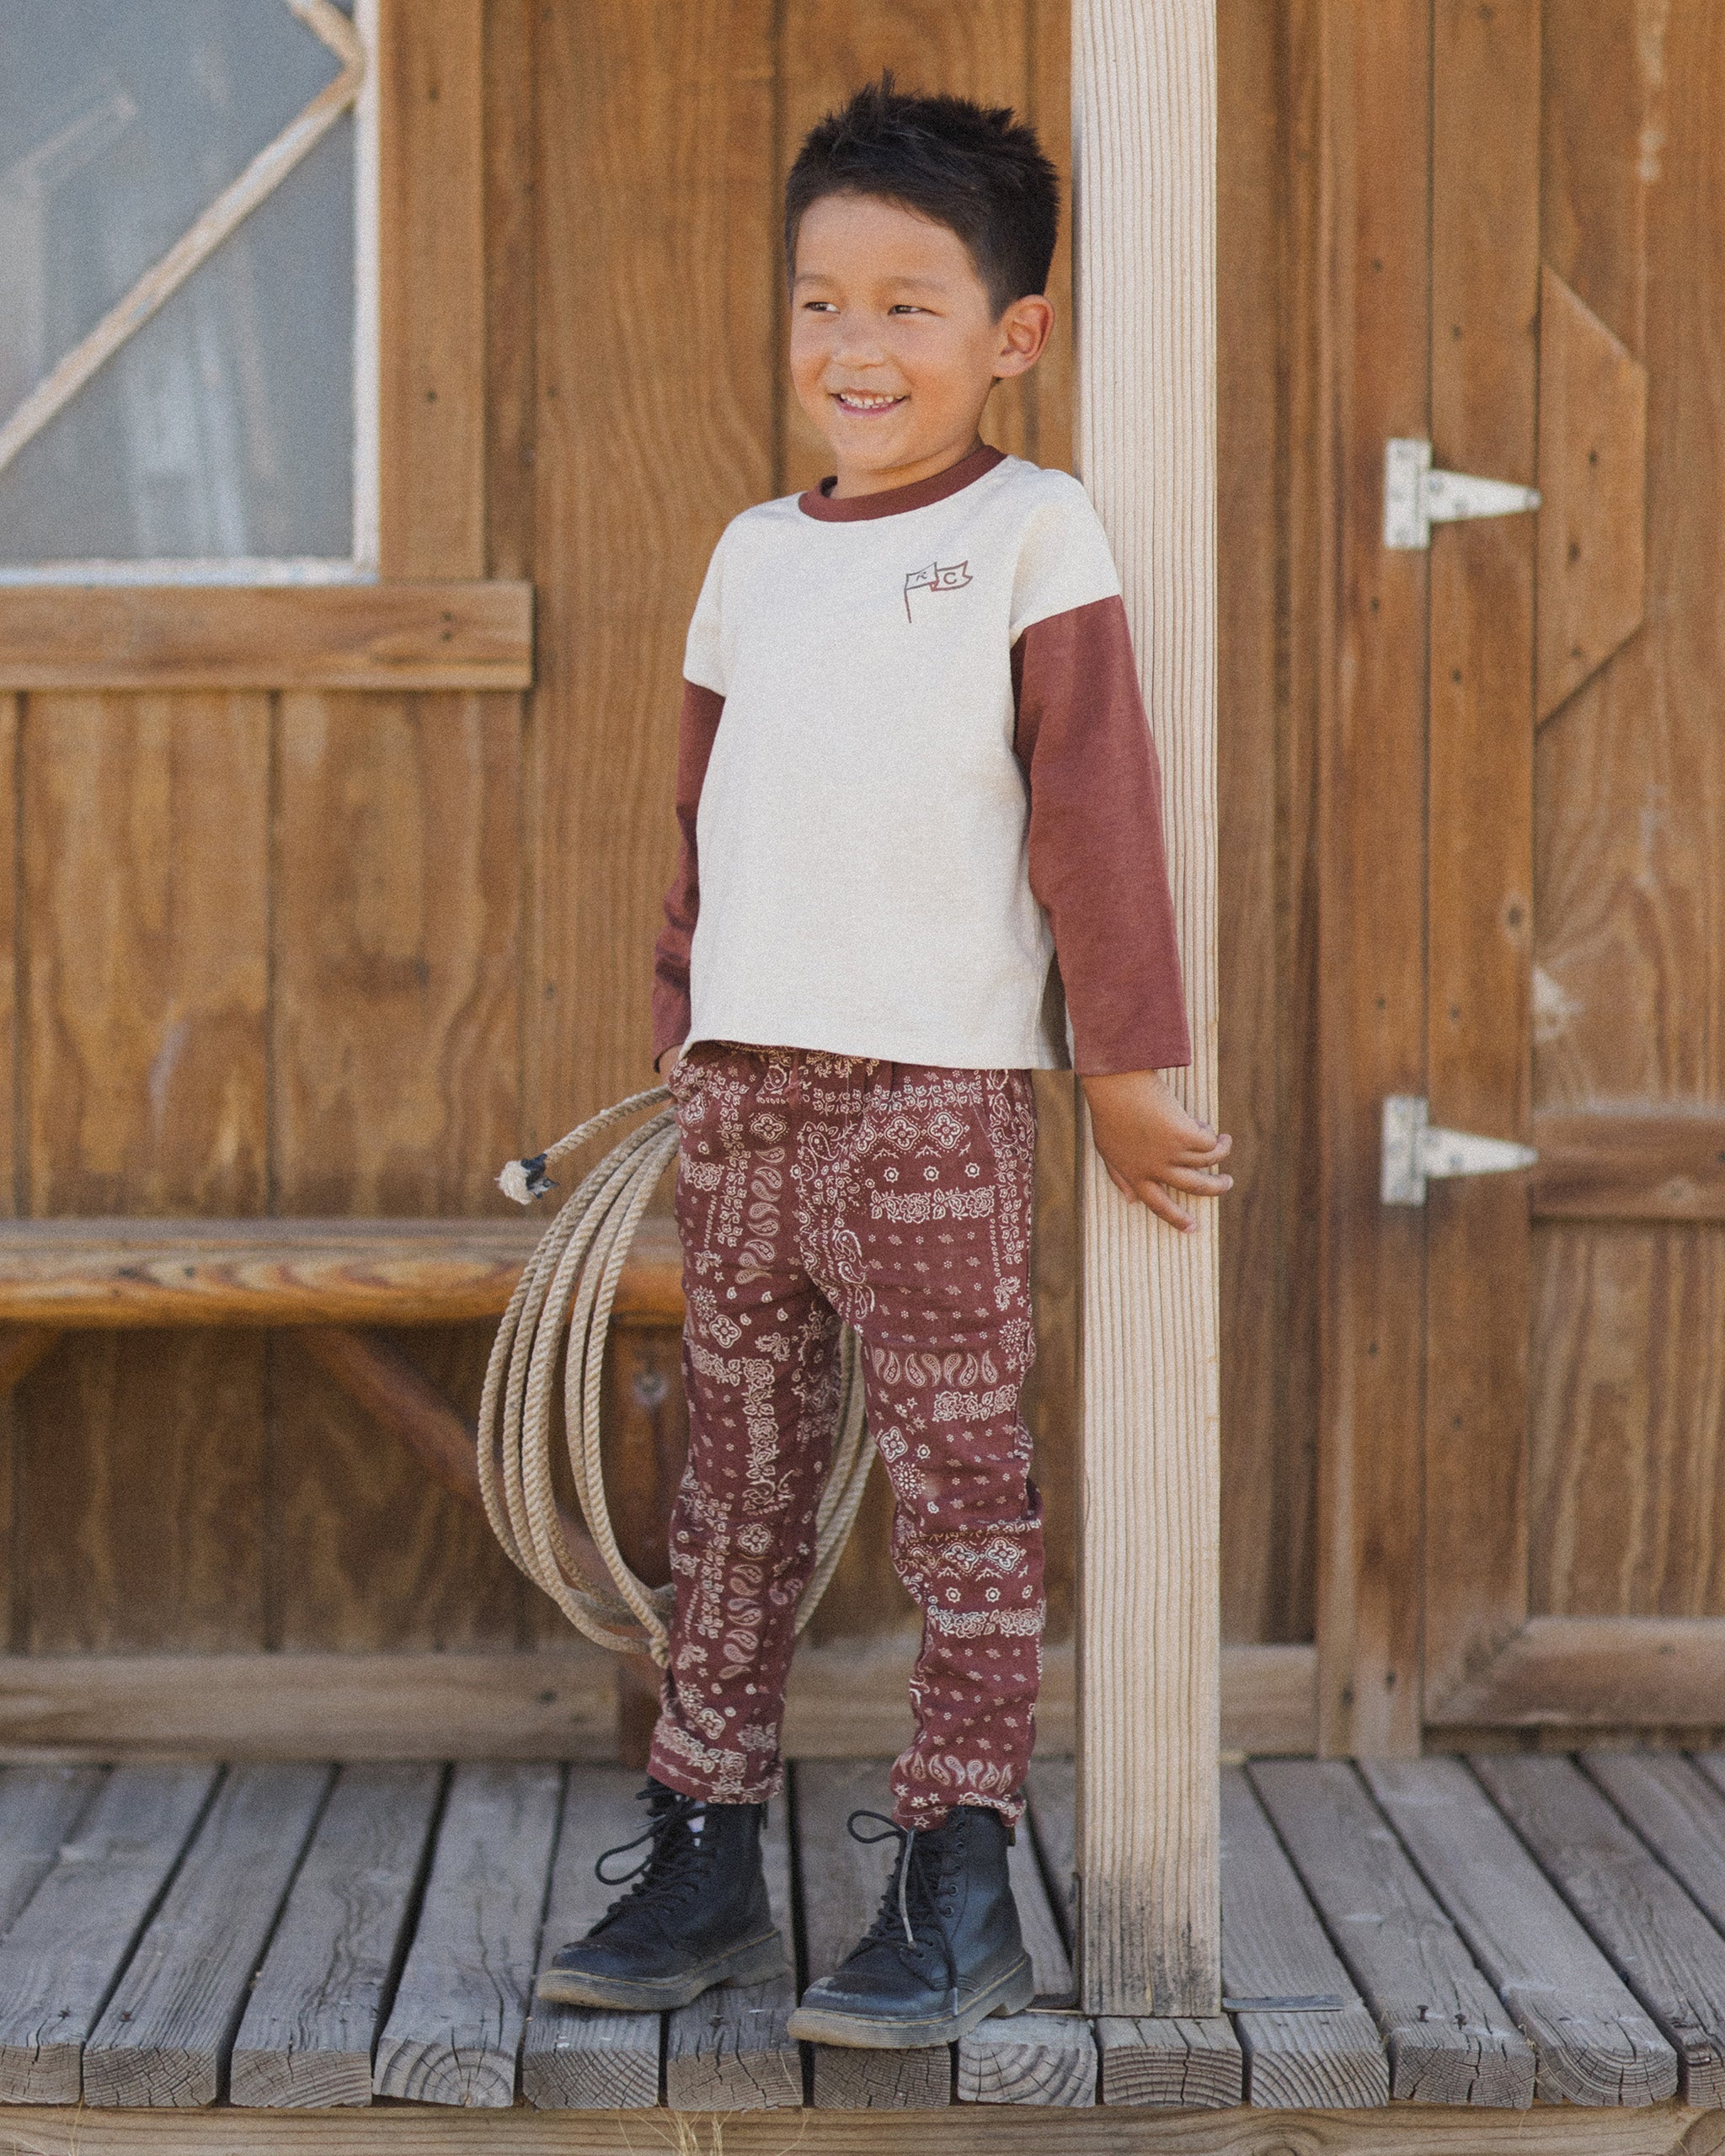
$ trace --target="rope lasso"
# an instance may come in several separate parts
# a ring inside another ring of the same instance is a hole
[[[497,1180],[505,1193],[524,1205],[554,1187],[550,1169],[646,1110],[655,1110],[601,1158],[564,1203],[522,1271],[492,1348],[479,1414],[478,1456],[482,1494],[490,1526],[510,1558],[591,1641],[619,1652],[646,1652],[660,1668],[666,1666],[672,1588],[647,1587],[626,1562],[611,1526],[604,1486],[600,1408],[604,1349],[618,1282],[632,1242],[657,1184],[677,1153],[676,1123],[665,1087],[655,1087],[622,1100],[583,1123],[542,1155],[509,1162]],[[815,1564],[795,1616],[798,1632],[805,1626],[830,1580],[861,1504],[873,1454],[865,1440],[862,1390],[855,1336],[847,1326],[841,1336],[837,1444],[817,1511]],[[585,1535],[572,1532],[558,1502],[553,1470],[553,1412],[560,1362],[568,1453]]]

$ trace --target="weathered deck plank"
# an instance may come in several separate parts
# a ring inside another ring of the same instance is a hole
[[[1230,1767],[1222,1772],[1222,1869],[1224,1991],[1245,2057],[1247,2102],[1255,2106],[1354,2109],[1381,2107],[1389,2102],[1389,2070],[1377,2029],[1318,1920],[1243,1771]]]
[[[1240,2111],[1190,2114],[958,2106],[922,2112],[740,2115],[717,2122],[617,2113],[553,2121],[523,2106],[505,2113],[409,2106],[364,2112],[100,2112],[63,2107],[31,2115],[19,2156],[663,2156],[676,2149],[727,2156],[1717,2156],[1717,2115],[1671,2105],[1626,2113],[1536,2106],[1528,2113],[1487,2112],[1461,2107],[1397,2105],[1384,2113]],[[722,2125],[722,2145],[708,2129]]]
[[[83,2078],[85,2103],[110,2106],[195,2107],[216,2101],[248,1992],[329,1783],[329,1769],[320,1764],[270,1763],[230,1768],[160,1907],[145,1930],[83,2052]]]
[[[441,1770],[428,1763],[350,1764],[336,1781],[290,1892],[237,2036],[230,2065],[230,2101],[240,2107],[318,2108],[371,2103],[373,2058],[385,1995],[399,1963],[441,1785]]]
[[[562,1790],[562,1772],[547,1764],[504,1765],[465,1763],[455,1769],[418,1924],[376,2059],[373,2093],[424,2103],[504,2108],[512,2104]]]
[[[1710,2108],[1725,2104],[1725,1940],[1602,1794],[1570,1759],[1560,1756],[1508,1755],[1477,1758],[1474,1769],[1548,1876],[1677,2053],[1680,2100]]]
[[[1725,1934],[1725,1795],[1689,1760],[1678,1753],[1622,1753],[1596,1750],[1579,1754],[1581,1764],[1721,1931]]]
[[[1459,1758],[1363,1762],[1361,1771],[1396,1831],[1536,2053],[1538,2095],[1543,2100],[1610,2105],[1643,2105],[1669,2099],[1678,2086],[1676,2055],[1525,1849],[1473,1775]]]
[[[1226,2015],[1198,2019],[1102,2017],[1095,2024],[1100,2059],[1102,2101],[1108,2105],[1162,2109],[1218,2109],[1240,2105],[1244,2100],[1244,2055],[1231,2020]]]
[[[846,1833],[846,1818],[855,1808],[888,1811],[887,1769],[884,1762],[805,1761],[795,1769],[801,1892],[809,1983],[836,1969],[873,1919],[889,1871],[894,1844],[861,1844]],[[923,2109],[949,2105],[953,2087],[951,2047],[890,2052],[813,2045],[814,2106],[821,2110]]]
[[[207,1801],[217,1770],[212,1767],[135,1765],[114,1769],[0,1946],[0,2101],[39,2105],[75,2103],[81,2098],[83,2048]]]
[[[1074,2010],[1051,2012],[1033,2008],[1017,2015],[985,2020],[957,2044],[956,2093],[961,2101],[977,2104],[1023,2105],[1079,2109],[1096,2105],[1098,2066],[1097,2045],[1092,2020]]]
[[[1050,1886],[1051,1904],[1069,1951],[1075,1939],[1076,1860],[1076,1761],[1067,1756],[1033,1757],[1025,1780],[1032,1829]]]
[[[785,2026],[798,1999],[792,1947],[791,1853],[788,1800],[772,1805],[763,1839],[763,1865],[774,1917],[787,1946],[787,1962],[781,1977],[745,1986],[721,1986],[665,2019],[665,2101],[673,2110],[728,2111],[801,2106],[804,2098],[801,2052]]]
[[[1284,1758],[1252,1764],[1249,1775],[1382,2034],[1390,2057],[1391,2095],[1396,2100],[1525,2109],[1534,2100],[1534,2054],[1348,1764]]]
[[[61,1846],[93,1796],[103,1774],[97,1768],[47,1765],[0,1769],[0,1935],[3,1935],[54,1863]]]
[[[601,2110],[644,2108],[659,2103],[662,2017],[656,2014],[622,2013],[555,2004],[534,1999],[521,2056],[521,2094],[530,2104],[542,2110]],[[582,1936],[624,1889],[599,1881],[594,1866],[601,1852],[635,1838],[645,1824],[644,1809],[634,1800],[644,1780],[639,1771],[619,1767],[572,1765],[563,1804],[537,1967],[545,1967],[560,1946]]]

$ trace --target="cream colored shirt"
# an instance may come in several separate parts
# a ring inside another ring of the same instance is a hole
[[[724,700],[697,807],[699,904],[690,958],[691,1042],[711,1038],[957,1066],[1065,1067],[1071,1059],[1049,922],[1028,877],[1028,789],[1016,750],[1012,646],[1032,624],[1119,595],[1119,580],[1103,531],[1081,486],[1071,476],[1007,456],[945,498],[886,515],[825,521],[793,495],[745,510],[726,529],[712,558],[688,633],[684,675]]]

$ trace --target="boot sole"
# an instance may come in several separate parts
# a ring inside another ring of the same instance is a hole
[[[718,1984],[760,1982],[788,1973],[781,1935],[777,1929],[732,1949],[673,1977],[633,1982],[586,1975],[578,1971],[551,1968],[542,1973],[535,1986],[535,1998],[547,2003],[639,2011],[666,2011],[686,2004]]]
[[[798,2008],[788,2017],[788,2033],[793,2039],[856,2048],[908,2049],[936,2047],[957,2041],[987,2017],[1018,2013],[1029,2006],[1035,1993],[1030,1962],[1027,1956],[964,2005],[956,2015],[912,2020],[846,2013],[820,2006]]]

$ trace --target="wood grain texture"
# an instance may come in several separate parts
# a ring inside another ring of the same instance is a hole
[[[1534,2100],[1534,2056],[1348,1764],[1265,1759],[1252,1765],[1249,1775],[1381,2033],[1389,2057],[1391,2095],[1393,2100],[1525,2109]]]
[[[1536,483],[1542,500],[1538,526],[1539,613],[1535,697],[1536,720],[1541,723],[1641,626],[1645,613],[1647,370],[1547,264],[1541,270],[1538,390],[1540,416]]]
[[[1725,1241],[1717,1226],[1632,1225],[1604,1227],[1567,1222],[1542,1227],[1535,1236],[1530,1487],[1535,1524],[1529,1558],[1531,1607],[1548,1618],[1701,1619],[1725,1617],[1725,1486],[1719,1476],[1717,1433],[1725,1399]],[[1721,1695],[1717,1684],[1701,1721],[1713,1721]]]
[[[477,1511],[430,1478],[419,1457],[379,1428],[373,1417],[301,1350],[291,1331],[270,1338],[272,1534],[266,1552],[269,1644],[292,1653],[499,1652],[523,1644],[526,1588]],[[473,1417],[490,1328],[483,1325],[449,1331],[402,1330],[387,1337],[458,1416]]]
[[[1725,1620],[1573,1616],[1534,1618],[1479,1674],[1432,1712],[1434,1725],[1459,1728],[1469,1726],[1610,1729],[1717,1727],[1722,1705],[1721,1667],[1725,1653]]]
[[[416,1764],[349,1766],[337,1778],[280,1915],[233,2044],[227,2094],[237,2107],[305,2108],[371,2103],[373,2052],[385,1997],[399,1964],[443,1776],[435,1765]]]
[[[20,1650],[42,1655],[238,1650],[265,1644],[260,1556],[264,1531],[261,1466],[264,1346],[259,1336],[76,1334],[19,1386],[14,1559]]]
[[[1536,765],[1537,937],[1535,1097],[1541,1111],[1578,1114],[1626,1103],[1640,1113],[1717,1113],[1725,1092],[1720,1046],[1725,979],[1717,865],[1725,836],[1725,751],[1712,718],[1725,672],[1717,624],[1725,541],[1701,506],[1725,473],[1725,359],[1711,332],[1725,283],[1715,208],[1725,170],[1712,71],[1725,64],[1725,25],[1711,11],[1672,10],[1669,19],[1559,0],[1547,13],[1542,125],[1545,259],[1648,373],[1646,622],[1540,731]],[[1725,1376],[1717,1353],[1725,1284],[1717,1226],[1643,1230],[1563,1225],[1537,1235],[1531,1485],[1533,1608],[1550,1611],[1690,1615],[1725,1613],[1719,1565],[1718,1415]]]
[[[0,2102],[40,2104],[79,2101],[82,2052],[208,1799],[217,1771],[210,1766],[116,1766],[0,1947]]]
[[[277,890],[273,937],[272,1087],[277,1160],[272,1209],[293,1214],[497,1212],[494,1178],[518,1134],[518,892],[515,859],[521,771],[517,706],[504,697],[333,699],[296,693],[282,699],[275,841]]]
[[[23,891],[29,921],[25,1001],[29,1151],[22,1209],[43,1213],[259,1212],[265,1198],[266,819],[269,777],[267,699],[257,694],[170,698],[43,696],[31,699],[24,744]]]
[[[1290,1037],[1289,1009],[1297,1007],[1300,917],[1289,883],[1295,864],[1290,792],[1298,778],[1297,726],[1284,676],[1288,391],[1284,345],[1289,332],[1288,27],[1284,12],[1247,0],[1221,0],[1217,8],[1217,552],[1227,567],[1229,600],[1218,636],[1217,719],[1218,1013],[1219,1123],[1234,1138],[1233,1186],[1219,1220],[1222,1632],[1225,1641],[1281,1641],[1310,1636],[1314,1403],[1300,1393],[1311,1361],[1290,1352],[1293,1305],[1305,1268],[1291,1261],[1300,1214],[1289,1207],[1304,1064]]]
[[[120,1218],[9,1222],[0,1227],[0,1317],[10,1324],[101,1328],[448,1322],[499,1315],[546,1222],[512,1218],[475,1221],[211,1220],[147,1221]],[[655,1245],[625,1269],[619,1299],[660,1300],[666,1264]]]
[[[1228,1768],[1221,1772],[1224,1993],[1231,2000],[1255,2002],[1234,2012],[1234,2025],[1245,2059],[1246,2101],[1255,2106],[1299,2105],[1319,2109],[1355,2109],[1384,2105],[1389,2101],[1390,2078],[1378,2031],[1324,1932],[1250,1785],[1240,1769]],[[1311,2004],[1319,1999],[1336,2003],[1323,2009]]]
[[[1081,1507],[1079,1828],[1081,2000],[1092,2012],[1202,2016],[1216,2012],[1220,1983],[1217,1830],[1219,1476],[1215,1213],[1200,1205],[1194,1233],[1180,1236],[1115,1192],[1087,1139],[1083,1175],[1084,1407]],[[1215,56],[1214,9],[1199,0],[1081,0],[1073,14],[1079,467],[1113,545],[1164,773],[1164,819],[1195,1062],[1173,1082],[1192,1113],[1215,1117]]]
[[[853,1809],[889,1811],[886,1762],[809,1761],[795,1769],[797,1849],[807,1983],[811,1984],[837,1968],[872,1922],[888,1881],[895,1845],[890,1837],[866,1845],[852,1838],[845,1823]],[[900,2051],[870,2051],[817,2043],[809,2047],[813,2058],[813,2100],[817,2111],[912,2111],[946,2105],[951,2101],[953,2068],[949,2046]]]
[[[1427,555],[1381,547],[1381,475],[1385,440],[1427,433],[1429,341],[1430,8],[1421,0],[1392,0],[1364,11],[1343,0],[1320,0],[1312,14],[1319,205],[1312,302],[1317,312],[1312,481],[1327,503],[1316,542],[1317,1034],[1320,1084],[1316,1230],[1321,1359],[1317,1614],[1320,1747],[1327,1753],[1417,1752],[1419,1743],[1419,1611],[1424,1220],[1420,1214],[1381,1204],[1378,1171],[1382,1097],[1427,1090],[1424,1005]]]
[[[55,1861],[61,1846],[101,1785],[102,1776],[93,1769],[62,1766],[13,1768],[0,1773],[0,1938],[4,1935]]]
[[[1534,1219],[1691,1220],[1725,1221],[1725,1113],[1706,1107],[1648,1112],[1630,1107],[1582,1113],[1543,1112],[1533,1118],[1533,1139],[1541,1159],[1528,1177],[1530,1204]]]
[[[1536,2054],[1539,2100],[1614,2106],[1658,2104],[1676,2093],[1677,2059],[1672,2051],[1461,1760],[1433,1758],[1420,1761],[1363,1763],[1361,1770],[1382,1809]]]
[[[492,579],[526,578],[532,574],[534,547],[534,343],[537,115],[533,91],[538,9],[532,0],[489,0],[483,9],[483,107],[482,121],[484,365],[484,472],[486,574]]]
[[[1076,1935],[1076,1761],[1071,1758],[1039,1753],[1032,1759],[1026,1778],[1027,1817],[1050,1892],[1050,1907],[1069,1950]]]
[[[258,1212],[265,1202],[268,710],[263,696],[109,698],[45,696],[31,698],[22,750],[21,887],[27,917],[22,1093],[28,1130],[19,1209],[35,1212]],[[206,1342],[83,1343],[19,1389],[15,1510],[17,1643],[40,1649],[262,1644],[257,1582],[263,1365],[254,1344],[214,1353]]]
[[[379,82],[380,564],[386,577],[474,577],[484,574],[486,408],[483,153],[484,81],[483,0],[379,0],[376,61]]]
[[[713,546],[730,515],[772,493],[776,269],[772,12],[767,0],[598,0],[543,13],[538,27],[535,572],[541,595],[540,658],[526,793],[534,879],[526,1002],[525,1126],[539,1145],[649,1079],[650,957],[675,858],[673,798],[680,673],[688,616]],[[690,425],[690,383],[699,382],[700,424]]]
[[[959,2102],[1034,2105],[1051,2108],[1085,2108],[1096,2104],[1098,2069],[1097,2041],[1090,2020],[1075,2012],[1051,2013],[1033,2009],[1017,2015],[986,2020],[957,2044],[955,2093]]]
[[[1433,1120],[1450,1127],[1525,1140],[1531,1103],[1530,1006],[1532,940],[1535,519],[1524,515],[1468,520],[1435,531],[1430,552],[1427,1083]],[[1483,13],[1471,0],[1436,0],[1434,24],[1430,440],[1452,468],[1531,484],[1535,476],[1541,21],[1539,0],[1511,0]],[[1433,1698],[1451,1689],[1511,1632],[1526,1612],[1529,1229],[1525,1191],[1514,1175],[1451,1178],[1431,1188],[1426,1206],[1424,1692]]]
[[[1672,2105],[1637,2114],[1575,2112],[1561,2107],[1490,2122],[1476,2113],[1423,2105],[1373,2114],[1234,2111],[1174,2115],[950,2108],[916,2115],[812,2114],[799,2122],[794,2148],[830,2156],[1262,2156],[1294,2148],[1303,2156],[1717,2156],[1717,2116]],[[24,2156],[640,2156],[644,2121],[632,2114],[547,2121],[526,2109],[484,2116],[409,2107],[354,2114],[103,2114],[47,2107],[29,2117],[27,2142],[13,2130]],[[786,2120],[766,2114],[724,2121],[724,2156],[786,2156]]]
[[[387,1759],[608,1758],[616,1745],[614,1669],[609,1653],[573,1639],[559,1652],[503,1653],[39,1655],[0,1657],[0,1759],[104,1760],[120,1757]]]
[[[1106,2105],[1160,2109],[1206,2110],[1240,2105],[1244,2094],[1244,2057],[1231,2023],[1226,2015],[1198,2020],[1103,2017],[1095,2025],[1100,2059],[1101,2100]]]
[[[286,587],[163,585],[110,588],[33,586],[0,591],[0,687],[11,690],[174,692],[296,688],[331,691],[520,689],[531,686],[533,588],[518,579],[492,582],[403,582]]]
[[[520,2060],[521,2095],[540,2111],[589,2111],[647,2107],[659,2103],[663,2016],[652,2013],[611,2013],[534,2000]],[[636,1800],[643,1779],[638,1769],[597,1765],[572,1768],[564,1795],[538,1959],[539,1970],[547,1967],[560,1946],[583,1937],[623,1890],[599,1881],[594,1866],[603,1851],[634,1839],[643,1828],[644,1809]]]
[[[229,2051],[258,1964],[329,1781],[328,1769],[304,1762],[231,1767],[163,1899],[142,1935],[83,2053],[83,2087],[85,2103],[111,2106],[191,2107],[213,2103],[221,2092]]]
[[[1064,214],[1045,291],[1056,316],[1049,344],[1025,386],[1028,399],[1026,454],[1043,466],[1072,470],[1076,415],[1071,223],[1071,13],[1066,0],[1029,0],[1028,111],[1042,147],[1060,175]]]
[[[1689,1760],[1670,1753],[1642,1753],[1598,1750],[1581,1753],[1581,1764],[1717,1927],[1725,1932],[1725,1795]]]
[[[762,1862],[772,1912],[787,1951],[783,1975],[752,1984],[721,1986],[665,2019],[665,2101],[672,2111],[731,2111],[800,2107],[804,2099],[800,2048],[787,2034],[786,2024],[798,1997],[794,1967],[791,1844],[788,1802],[782,1799],[771,1806],[762,1839]]]
[[[1679,2100],[1703,2108],[1725,2105],[1725,1940],[1669,1873],[1573,1763],[1562,1758],[1476,1756],[1472,1764],[1483,1785],[1677,2053]]]
[[[272,1067],[276,1147],[273,1203],[281,1211],[434,1214],[494,1209],[496,1165],[519,1147],[519,889],[514,862],[521,767],[517,711],[509,699],[370,699],[337,708],[328,699],[295,695],[283,699],[278,785]],[[271,1373],[271,1473],[276,1529],[270,1552],[273,1637],[295,1648],[513,1645],[518,1639],[523,1590],[480,1521],[460,1516],[413,1461],[381,1452],[367,1415],[321,1378],[312,1382],[296,1351],[277,1343]],[[483,1367],[483,1335],[475,1329],[454,1354],[461,1380],[445,1387],[465,1407]]]
[[[512,2105],[562,1790],[562,1774],[548,1764],[503,1766],[475,1764],[457,1768],[438,1830],[437,1846],[413,1940],[377,2053],[372,2088],[379,2096],[494,2109]]]

